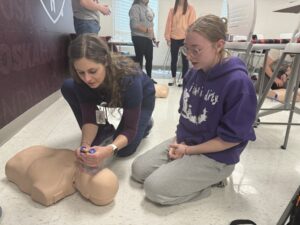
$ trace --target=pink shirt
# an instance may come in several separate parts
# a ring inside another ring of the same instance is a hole
[[[186,35],[186,31],[189,26],[196,20],[196,13],[194,7],[190,5],[189,4],[187,9],[186,14],[183,15],[182,12],[183,8],[179,8],[178,6],[177,11],[175,15],[173,14],[174,8],[171,8],[169,12],[166,24],[165,33],[165,38],[166,40],[170,40],[171,38],[177,40],[185,39]]]

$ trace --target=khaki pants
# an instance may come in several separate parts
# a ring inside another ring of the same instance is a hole
[[[145,193],[147,198],[154,202],[164,205],[170,205],[179,204],[200,196],[202,192],[206,189],[230,176],[234,169],[235,165],[229,165],[218,162],[202,154],[196,155],[186,155],[179,159],[175,160],[170,160],[168,157],[168,145],[172,142],[173,138],[163,142],[147,152],[135,159],[132,165],[132,178],[135,180],[144,184]]]

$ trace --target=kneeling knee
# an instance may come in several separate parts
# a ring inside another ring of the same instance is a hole
[[[138,182],[143,183],[145,179],[144,170],[143,166],[141,162],[137,160],[136,160],[132,163],[131,170],[131,176],[134,180]]]
[[[164,187],[164,185],[159,182],[154,182],[154,181],[150,179],[146,179],[144,183],[144,187],[146,198],[147,198],[153,202],[162,205],[171,205],[171,200],[172,202],[173,197],[169,195],[168,194]]]

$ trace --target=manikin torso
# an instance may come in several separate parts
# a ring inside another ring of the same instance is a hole
[[[113,172],[106,168],[93,175],[81,171],[77,168],[74,151],[66,149],[55,149],[42,146],[33,146],[19,152],[6,163],[5,171],[7,178],[18,186],[20,190],[30,195],[34,201],[47,206],[55,203],[65,197],[72,194],[77,190],[86,198],[97,205],[104,205],[113,201],[118,189],[118,180],[116,176]]]

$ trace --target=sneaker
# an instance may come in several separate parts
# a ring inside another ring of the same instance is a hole
[[[213,187],[224,188],[227,184],[227,179],[226,179],[224,180],[223,180],[215,184],[211,185],[211,187]]]
[[[178,81],[178,82],[177,86],[180,87],[182,87],[183,82],[181,77]]]
[[[174,77],[175,78],[171,78],[169,84],[168,82],[168,86],[174,86],[172,85],[176,84],[176,78]]]
[[[151,79],[154,84],[157,84],[157,82],[153,79]]]

